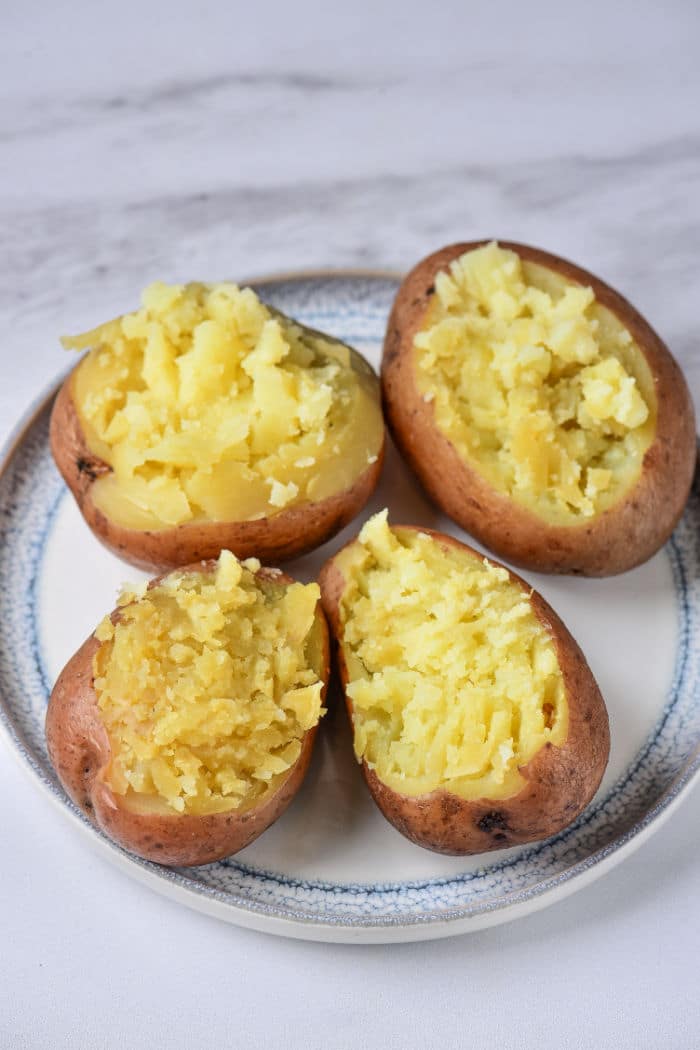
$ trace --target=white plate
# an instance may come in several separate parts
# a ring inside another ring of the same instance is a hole
[[[223,920],[279,934],[328,941],[406,941],[445,936],[499,923],[542,907],[588,883],[628,855],[669,816],[700,772],[700,727],[698,623],[700,612],[700,496],[697,481],[684,517],[668,546],[646,565],[621,577],[603,580],[526,575],[565,619],[586,653],[608,704],[612,735],[611,761],[597,798],[570,828],[546,842],[471,858],[445,858],[413,846],[384,821],[370,799],[352,755],[349,730],[340,704],[324,720],[312,767],[299,796],[277,824],[236,857],[197,869],[166,869],[130,856],[98,833],[65,797],[47,760],[42,722],[50,688],[63,664],[114,602],[117,585],[140,575],[105,551],[90,534],[52,464],[47,442],[51,394],[27,418],[6,453],[0,475],[0,720],[11,748],[64,814],[119,866],[154,889]],[[263,296],[282,310],[355,345],[377,366],[387,313],[398,281],[381,275],[329,274],[260,281]],[[378,507],[389,506],[393,522],[422,524],[464,536],[430,506],[392,448],[376,495],[357,521],[322,549],[290,565],[291,572],[306,580]]]

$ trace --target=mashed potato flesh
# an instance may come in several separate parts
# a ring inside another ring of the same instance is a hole
[[[568,524],[590,517],[616,502],[636,481],[655,430],[655,396],[649,367],[627,330],[610,311],[596,303],[592,289],[567,281],[547,268],[522,261],[518,255],[493,243],[462,255],[436,277],[434,296],[423,327],[414,337],[418,386],[425,400],[434,404],[435,422],[461,455],[499,490],[551,521]]]
[[[112,467],[112,472],[96,480],[91,493],[96,504],[112,521],[130,528],[157,529],[197,520],[238,521],[267,517],[295,504],[323,499],[350,486],[377,455],[382,444],[383,424],[375,378],[344,345],[305,330],[267,308],[252,290],[226,284],[151,285],[142,296],[142,309],[63,342],[68,348],[92,349],[78,367],[73,383],[73,396],[89,449]]]
[[[94,684],[102,719],[110,738],[112,761],[106,778],[116,793],[179,813],[207,813],[252,807],[285,776],[300,755],[303,737],[321,718],[321,681],[315,622],[318,585],[285,585],[259,581],[254,574],[259,565],[254,559],[242,564],[224,550],[213,573],[172,573],[157,586],[139,594],[123,593],[118,623],[106,618],[95,633],[101,644],[93,660]]]
[[[533,612],[527,593],[509,579],[507,572],[484,559],[447,550],[426,534],[388,527],[386,510],[365,524],[357,546],[340,555],[339,567],[348,584],[341,600],[343,647],[349,674],[347,692],[352,702],[355,750],[358,760],[365,760],[385,785],[406,795],[419,796],[440,788],[468,799],[483,797],[501,799],[518,792],[524,782],[518,768],[530,761],[545,744],[561,745],[568,734],[568,706],[553,639]]]

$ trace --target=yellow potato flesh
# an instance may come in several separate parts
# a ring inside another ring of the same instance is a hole
[[[474,555],[444,549],[430,536],[410,530],[388,528],[386,511],[369,520],[358,540],[337,557],[337,565],[346,582],[340,610],[348,675],[347,694],[352,702],[355,750],[358,760],[365,760],[382,782],[401,795],[418,796],[441,788],[466,799],[511,797],[525,783],[519,771],[546,744],[562,744],[568,732],[568,704],[553,640],[535,614],[524,590],[510,579],[506,570]]]
[[[636,482],[655,431],[656,405],[652,375],[642,354],[621,322],[595,300],[591,289],[573,283],[545,267],[528,262],[493,243],[465,253],[436,277],[434,297],[421,331],[415,337],[414,350],[419,391],[434,406],[435,422],[461,456],[497,488],[552,523],[571,524],[596,515],[623,497]]]
[[[212,573],[172,573],[153,589],[123,595],[117,624],[106,618],[95,633],[101,642],[94,659],[94,684],[101,716],[109,735],[112,759],[106,778],[114,791],[142,806],[178,813],[204,813],[250,808],[278,783],[300,756],[302,738],[321,717],[322,668],[317,665],[315,615],[318,585],[262,583],[254,574],[259,565],[253,560],[242,564],[225,550]]]
[[[97,479],[92,488],[93,503],[114,523],[133,529],[159,529],[193,521],[244,521],[268,517],[299,503],[316,502],[349,488],[379,455],[383,438],[383,424],[375,377],[346,346],[311,332],[272,312],[252,291],[231,284],[171,286],[156,283],[144,292],[142,309],[63,343],[68,347],[90,350],[74,374],[72,393],[89,449],[113,468],[111,473]]]

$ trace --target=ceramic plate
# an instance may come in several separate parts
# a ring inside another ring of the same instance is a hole
[[[195,869],[167,869],[131,857],[97,832],[64,796],[47,759],[42,726],[48,695],[60,668],[113,603],[119,583],[140,574],[107,553],[89,533],[53,465],[47,445],[51,394],[27,418],[5,455],[0,483],[0,718],[11,748],[64,815],[119,866],[154,889],[226,921],[284,935],[330,941],[399,941],[440,937],[503,922],[549,904],[591,881],[628,855],[672,812],[700,773],[700,725],[698,619],[700,615],[700,488],[697,479],[688,508],[669,545],[644,566],[619,578],[597,580],[526,575],[560,613],[586,653],[609,706],[613,751],[606,776],[594,801],[569,829],[542,843],[466,859],[442,857],[413,846],[384,821],[370,799],[352,755],[349,727],[339,703],[325,718],[309,775],[293,806],[258,841],[232,859]],[[259,281],[261,294],[280,309],[359,348],[377,367],[385,323],[398,280],[386,275],[328,274]],[[291,564],[290,571],[304,579],[314,578],[321,563],[355,532],[371,512],[388,505],[393,522],[421,524],[464,536],[430,506],[394,451],[390,450],[377,496],[348,530],[313,554]]]

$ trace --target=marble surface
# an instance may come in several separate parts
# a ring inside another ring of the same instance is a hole
[[[313,3],[199,4],[30,0],[2,8],[0,39],[0,379],[0,441],[37,393],[71,363],[56,339],[132,306],[141,286],[150,279],[237,278],[302,268],[406,268],[432,248],[454,239],[493,236],[528,241],[574,259],[617,286],[644,312],[683,363],[699,408],[700,162],[700,6],[686,2],[492,4],[359,2],[343,7]],[[434,945],[366,950],[286,943],[227,928],[154,897],[107,868],[51,814],[3,749],[0,753],[0,791],[14,803],[3,814],[4,863],[0,869],[0,1046],[209,1046],[228,1045],[430,1047],[459,1045],[466,1024],[476,1045],[689,1048],[700,1043],[695,974],[700,923],[699,793],[623,868],[571,900],[516,925]],[[160,1018],[149,1008],[155,987],[164,1006]],[[280,981],[271,997],[270,972]]]

